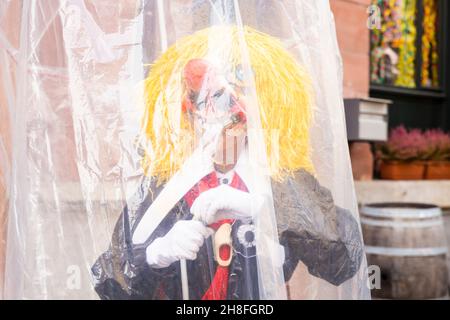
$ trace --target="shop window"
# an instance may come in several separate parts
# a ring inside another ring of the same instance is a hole
[[[373,0],[373,4],[380,8],[381,16],[381,28],[371,30],[371,85],[376,87],[430,90],[441,90],[443,86],[443,66],[441,60],[443,56],[443,47],[441,41],[443,34],[443,17],[440,13],[446,0]]]

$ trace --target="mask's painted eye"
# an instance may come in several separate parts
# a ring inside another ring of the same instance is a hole
[[[243,81],[244,77],[242,65],[238,65],[236,68],[235,73],[236,78],[240,81]]]
[[[196,106],[198,110],[202,110],[206,108],[206,101],[204,100],[205,101],[198,102],[197,101]]]
[[[237,80],[243,82],[244,80],[244,68],[240,63],[235,69],[235,76]],[[253,66],[250,70],[251,74],[251,76],[255,77],[255,72],[253,68]]]
[[[194,92],[195,91],[190,91],[188,97],[189,95],[189,101],[190,99],[191,103],[195,104],[197,101],[198,97],[198,93]]]
[[[218,98],[224,94],[225,90],[225,88],[223,88],[219,90],[213,95],[213,98]]]

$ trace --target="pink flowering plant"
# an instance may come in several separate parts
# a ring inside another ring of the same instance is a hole
[[[446,133],[439,129],[433,129],[425,132],[424,137],[427,142],[427,148],[428,160],[433,161],[450,161],[450,134]]]
[[[392,130],[389,136],[389,140],[387,142],[379,144],[377,147],[377,158],[388,161],[410,162],[417,161],[426,161],[431,159],[432,157],[442,153],[441,149],[444,144],[442,135],[445,135],[440,131],[438,135],[437,130],[431,131],[431,130],[424,133],[418,129],[407,130],[403,125]]]

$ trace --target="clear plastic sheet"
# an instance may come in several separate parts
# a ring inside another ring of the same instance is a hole
[[[192,0],[148,1],[127,0],[113,1],[97,0],[25,1],[9,0],[0,5],[0,58],[4,97],[1,106],[10,119],[10,128],[1,141],[11,138],[11,167],[5,151],[0,159],[9,200],[4,298],[14,299],[370,299],[366,276],[366,267],[346,140],[342,93],[342,68],[329,1]]]

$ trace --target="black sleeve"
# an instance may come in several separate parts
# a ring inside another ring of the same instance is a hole
[[[286,258],[284,266],[285,278],[289,281],[300,259],[306,265],[310,274],[323,279],[334,285],[338,286],[355,275],[359,270],[364,252],[359,226],[357,222],[349,211],[335,206],[332,196],[330,191],[320,185],[314,177],[305,171],[299,171],[285,182],[280,184],[273,184],[275,207],[281,244],[285,247]]]
[[[146,262],[146,249],[153,240],[164,235],[171,227],[179,215],[182,204],[178,204],[168,215],[150,238],[143,245],[133,245],[132,240],[132,233],[142,217],[160,191],[149,179],[146,178],[133,198],[129,200],[116,224],[110,245],[107,251],[100,256],[91,268],[95,289],[101,299],[156,299],[160,287],[165,283],[170,282],[179,275],[175,265],[162,269],[151,269]]]

